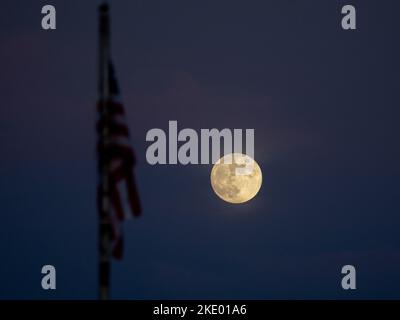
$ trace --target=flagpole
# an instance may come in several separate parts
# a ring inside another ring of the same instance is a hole
[[[99,154],[99,188],[98,192],[99,226],[98,244],[99,256],[99,290],[98,294],[100,300],[105,300],[109,299],[110,293],[110,239],[111,233],[110,214],[110,197],[109,193],[110,189],[109,178],[109,159],[105,152],[109,134],[107,124],[109,120],[107,106],[110,94],[109,89],[109,33],[109,9],[106,2],[99,6],[99,83],[100,105],[100,116],[106,123],[99,134],[99,145],[100,149]]]

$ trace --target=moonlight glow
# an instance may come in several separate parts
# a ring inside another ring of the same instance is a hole
[[[245,174],[238,174],[236,168],[244,168],[246,161],[252,160],[249,156],[241,154],[235,153],[233,155],[233,161],[227,162],[228,158],[232,155],[226,155],[216,162],[211,172],[211,184],[213,189],[218,196],[225,201],[236,204],[246,202],[252,199],[258,192],[262,183],[262,173],[258,164],[254,160],[254,166],[252,170]]]

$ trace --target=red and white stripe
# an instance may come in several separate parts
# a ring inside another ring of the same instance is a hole
[[[109,197],[111,207],[110,214],[112,250],[112,255],[117,259],[121,259],[123,254],[123,237],[121,227],[121,222],[130,217],[135,216],[139,216],[141,212],[141,208],[133,171],[136,161],[134,152],[130,145],[129,138],[129,130],[126,121],[124,108],[122,104],[118,102],[118,90],[112,68],[110,71],[110,101],[105,104],[99,104],[99,120],[97,124],[97,129],[100,135],[106,128],[107,132],[107,141],[99,146],[99,156],[103,161],[107,161],[109,170],[108,176],[109,186],[109,191],[108,195],[100,194],[101,200],[105,197]],[[101,110],[105,106],[108,110]]]

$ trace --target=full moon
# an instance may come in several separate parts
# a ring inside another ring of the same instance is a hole
[[[246,155],[238,153],[226,155],[217,161],[213,167],[211,173],[211,185],[215,193],[222,199],[227,202],[237,204],[246,202],[255,197],[261,187],[262,181],[262,173],[258,164],[250,157]],[[252,169],[246,169],[246,163],[250,163],[252,160],[254,165],[253,165]]]

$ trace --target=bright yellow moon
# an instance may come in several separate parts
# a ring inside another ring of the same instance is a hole
[[[262,181],[262,173],[258,164],[250,157],[246,155],[238,153],[226,155],[217,161],[213,167],[211,173],[211,185],[216,194],[222,199],[227,202],[237,204],[249,201],[257,194],[261,187]],[[250,163],[253,160],[253,165],[252,169],[246,169],[246,163]]]

